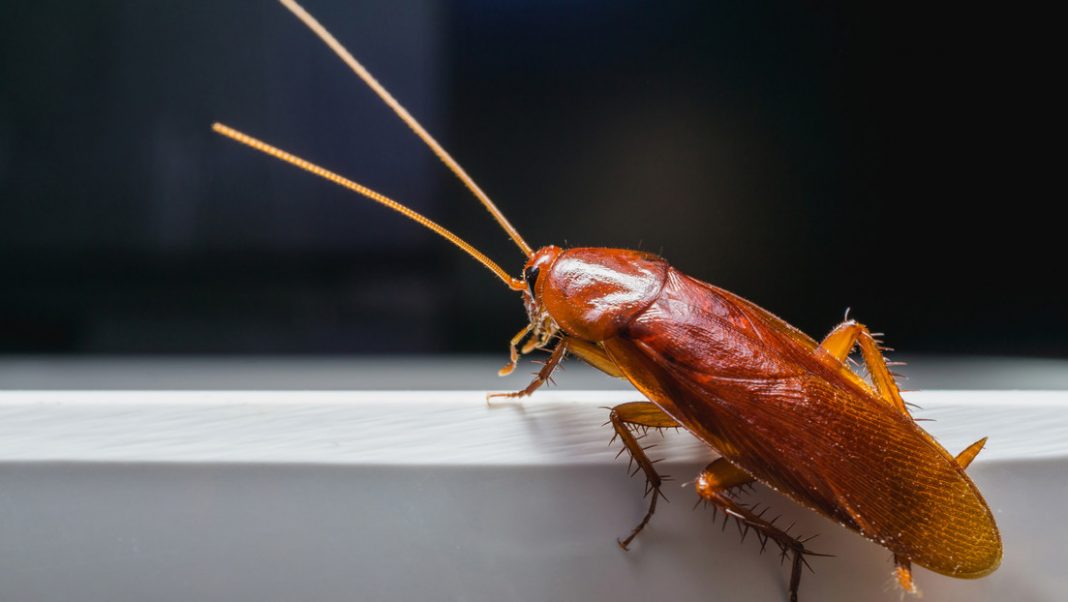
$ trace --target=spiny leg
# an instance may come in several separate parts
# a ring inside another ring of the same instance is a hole
[[[848,320],[839,325],[820,343],[819,347],[841,362],[845,361],[855,344],[859,344],[864,360],[875,386],[875,392],[886,401],[903,413],[909,415],[893,375],[889,369],[890,365],[882,354],[882,348],[867,327],[852,320]],[[986,441],[985,437],[966,448],[957,458],[957,463],[965,469],[982,449]]]
[[[774,520],[764,520],[763,515],[766,510],[757,513],[751,508],[734,501],[728,494],[729,489],[745,484],[753,480],[748,473],[722,458],[708,465],[698,478],[695,486],[699,497],[725,512],[725,522],[728,516],[737,519],[740,528],[744,529],[743,536],[751,529],[756,532],[762,543],[762,550],[769,540],[780,548],[783,558],[792,552],[792,564],[789,588],[791,602],[796,602],[802,567],[807,566],[805,555],[818,555],[804,548],[804,541],[800,540],[774,525]]]
[[[534,392],[550,379],[553,372],[564,358],[568,348],[568,340],[565,338],[560,341],[553,350],[548,359],[528,386],[519,391],[507,393],[491,393],[487,395],[487,401],[497,398],[519,398],[531,395]]]
[[[819,344],[819,348],[827,352],[841,362],[845,362],[856,342],[861,326],[852,320],[846,320],[834,328]]]
[[[657,499],[663,495],[659,489],[665,477],[661,477],[655,469],[654,464],[648,457],[632,431],[631,426],[650,428],[674,428],[680,425],[652,402],[628,402],[611,408],[610,421],[615,432],[613,442],[617,436],[622,440],[625,450],[629,451],[633,460],[638,464],[638,470],[644,471],[646,478],[646,495],[651,497],[650,504],[644,517],[628,536],[617,541],[625,551],[631,542],[649,522],[656,509]]]
[[[841,362],[845,362],[854,345],[859,345],[865,365],[871,377],[875,392],[882,398],[904,414],[908,415],[905,403],[887,362],[882,353],[883,349],[866,326],[849,319],[836,327],[821,343],[819,347]]]

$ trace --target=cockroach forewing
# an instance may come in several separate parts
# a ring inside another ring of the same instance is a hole
[[[957,577],[980,577],[994,570],[1000,561],[1002,543],[991,513],[974,484],[948,453],[908,417],[877,397],[860,382],[815,353],[815,342],[768,312],[736,296],[673,270],[659,299],[620,335],[603,343],[608,355],[640,391],[734,464],[798,502],[856,530],[900,556],[936,572]]]

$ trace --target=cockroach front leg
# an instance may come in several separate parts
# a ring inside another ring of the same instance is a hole
[[[635,471],[642,470],[646,477],[646,496],[650,496],[650,504],[644,517],[628,536],[617,541],[625,551],[631,542],[649,522],[656,509],[657,499],[663,495],[660,489],[662,483],[666,478],[658,474],[652,461],[646,456],[645,449],[639,443],[631,427],[654,428],[674,428],[680,425],[652,402],[631,402],[618,405],[611,409],[610,422],[615,432],[613,442],[617,436],[624,443],[624,450],[629,451],[633,460],[639,466]]]
[[[510,340],[509,347],[509,362],[497,372],[499,376],[506,376],[512,373],[516,367],[518,363],[520,355],[518,347],[522,340],[533,328],[534,324],[528,324],[522,329]]]
[[[731,498],[728,493],[730,489],[752,482],[753,478],[746,472],[722,458],[708,465],[698,478],[695,485],[699,497],[725,513],[724,522],[733,517],[743,531],[743,537],[751,529],[757,534],[764,548],[769,540],[779,547],[784,559],[788,554],[792,555],[791,577],[789,583],[790,602],[796,602],[802,567],[807,565],[805,555],[816,555],[804,548],[804,542],[776,526],[773,520],[769,521],[763,518],[765,511],[755,512],[753,508],[742,505]]]
[[[560,341],[553,350],[548,359],[528,386],[521,390],[508,393],[491,393],[487,395],[487,401],[497,398],[519,398],[529,396],[539,388],[551,379],[551,375],[566,355],[568,348],[568,340],[565,338]]]

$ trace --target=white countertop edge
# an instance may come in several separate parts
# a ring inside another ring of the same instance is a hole
[[[548,389],[520,402],[504,400],[488,407],[482,391],[0,391],[0,462],[125,462],[302,463],[356,465],[528,465],[541,466],[614,463],[619,442],[610,448],[605,406],[641,398],[635,391],[573,391]],[[1022,461],[1068,457],[1068,391],[926,391],[906,393],[907,400],[920,406],[913,416],[935,420],[920,423],[953,453],[985,435],[991,438],[977,462]],[[686,433],[667,433],[655,453],[669,462],[703,463],[713,455]]]

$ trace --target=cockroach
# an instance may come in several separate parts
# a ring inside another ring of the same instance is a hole
[[[529,323],[510,340],[510,360],[500,374],[512,372],[522,354],[551,349],[550,357],[528,387],[502,397],[524,397],[544,384],[568,353],[612,376],[626,379],[649,400],[611,407],[608,421],[644,474],[650,501],[642,519],[618,544],[625,550],[653,517],[664,479],[638,442],[635,430],[682,427],[720,455],[696,477],[697,496],[729,516],[792,559],[788,598],[795,602],[803,567],[814,553],[806,544],[731,495],[735,489],[757,481],[865,537],[892,552],[897,581],[905,592],[915,592],[910,569],[913,563],[950,577],[979,578],[997,569],[1003,548],[993,514],[965,470],[987,440],[982,438],[954,457],[916,423],[903,399],[875,334],[848,317],[819,342],[744,298],[680,272],[659,256],[634,249],[531,247],[458,163],[327,30],[293,0],[280,1],[317,34],[432,150],[475,195],[527,258],[520,277],[515,277],[449,230],[386,196],[222,124],[213,124],[214,131],[331,181],[401,213],[452,242],[522,296]],[[856,346],[870,377],[863,378],[847,365]]]

